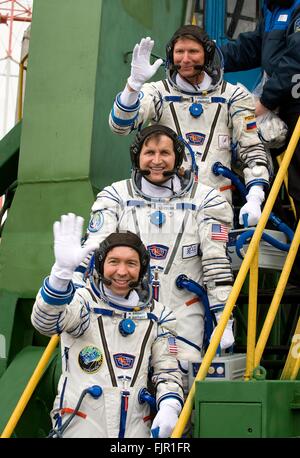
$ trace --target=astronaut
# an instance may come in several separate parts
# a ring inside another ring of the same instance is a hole
[[[210,307],[218,322],[232,287],[233,277],[230,261],[227,255],[226,244],[232,218],[232,208],[226,199],[213,188],[199,183],[196,174],[189,170],[182,174],[182,165],[185,149],[183,142],[179,140],[176,133],[170,128],[160,125],[153,125],[142,129],[137,135],[130,149],[133,170],[131,179],[122,180],[104,188],[98,195],[94,204],[88,229],[88,241],[101,241],[111,232],[128,230],[138,234],[149,251],[151,276],[154,298],[174,311],[177,319],[177,356],[180,361],[200,361],[203,338],[204,307],[197,296],[185,290],[176,288],[176,279],[182,273],[206,288]],[[224,350],[233,344],[232,320],[229,321],[221,341],[221,346]],[[76,283],[80,283],[80,277],[87,267],[87,261],[78,266]]]
[[[232,186],[230,179],[220,176],[215,176],[212,170],[212,165],[219,161],[225,166],[231,168],[232,163],[242,171],[248,192],[247,202],[240,211],[239,222],[243,225],[243,215],[248,213],[248,225],[256,225],[261,214],[261,205],[264,200],[264,190],[269,185],[268,157],[257,131],[253,97],[243,85],[233,85],[223,80],[223,65],[222,56],[215,44],[198,26],[186,25],[177,30],[166,47],[166,67],[167,79],[155,82],[146,83],[156,72],[163,60],[158,58],[151,66],[150,57],[154,42],[150,37],[144,38],[134,47],[131,66],[131,73],[123,92],[117,95],[110,114],[109,121],[111,130],[120,135],[126,135],[146,122],[163,124],[175,130],[189,146],[189,151],[184,156],[184,162],[191,162],[194,154],[199,173],[199,181],[216,189],[231,203]]]
[[[58,391],[51,414],[53,425],[50,437],[121,438],[150,437],[150,407],[146,401],[150,398],[147,387],[149,373],[156,391],[156,406],[158,411],[153,422],[152,429],[159,432],[158,437],[169,437],[178,419],[183,403],[182,383],[176,356],[176,320],[173,312],[152,298],[146,278],[149,267],[149,254],[137,235],[130,233],[111,233],[100,245],[94,240],[83,248],[80,243],[83,222],[82,218],[70,213],[54,224],[54,239],[55,263],[37,295],[31,318],[33,325],[40,333],[50,336],[58,333],[61,337],[62,365],[62,374],[59,381]],[[74,269],[91,250],[94,251],[94,266],[84,288],[75,289],[71,280]]]

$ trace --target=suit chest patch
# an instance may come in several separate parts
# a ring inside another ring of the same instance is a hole
[[[94,346],[85,346],[80,352],[78,356],[78,362],[80,367],[84,372],[89,373],[93,373],[97,372],[100,368],[103,362],[103,354],[100,349]]]
[[[182,249],[182,258],[185,259],[191,258],[197,256],[199,252],[199,244],[190,244],[192,245],[183,246]]]
[[[130,369],[133,367],[135,359],[135,357],[136,356],[125,353],[118,353],[113,355],[114,361],[117,368],[124,369]]]

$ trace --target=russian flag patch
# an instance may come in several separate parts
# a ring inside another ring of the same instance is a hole
[[[256,122],[257,121],[252,121],[254,122],[250,122],[246,124],[246,130],[248,131],[256,128],[257,127]]]

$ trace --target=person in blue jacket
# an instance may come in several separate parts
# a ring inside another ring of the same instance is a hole
[[[278,114],[288,127],[288,132],[285,145],[281,148],[270,152],[274,155],[282,154],[288,144],[300,114],[300,0],[264,0],[262,14],[255,30],[251,32],[241,33],[235,41],[228,42],[221,48],[224,58],[224,71],[229,72],[246,70],[262,66],[263,75],[262,75],[260,95],[256,103],[256,117],[268,112],[278,110]],[[300,141],[298,141],[288,172],[289,184],[289,192],[294,200],[298,221],[300,217]]]

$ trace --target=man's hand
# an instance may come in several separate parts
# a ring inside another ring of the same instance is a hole
[[[178,419],[178,417],[181,411],[181,404],[177,399],[173,398],[168,398],[160,402],[159,410],[154,419],[151,428],[152,437],[165,438],[170,437]]]
[[[54,238],[54,245],[55,263],[52,268],[49,281],[51,286],[56,289],[60,289],[61,284],[60,280],[67,282],[71,280],[73,273],[76,268],[85,258],[90,252],[95,250],[98,246],[97,242],[88,243],[82,247],[81,242],[82,231],[84,219],[70,212],[68,215],[62,215],[60,221],[56,221],[53,226]]]
[[[257,130],[259,137],[264,145],[268,148],[279,148],[284,146],[286,139],[288,131],[286,124],[282,121],[278,115],[271,111],[269,111],[263,115],[258,116],[256,120],[257,122]]]
[[[256,117],[260,116],[268,112],[269,110],[259,101],[261,100],[256,100],[255,105],[255,113]]]
[[[239,223],[244,226],[244,220],[242,216],[247,215],[248,222],[248,226],[253,226],[257,225],[261,215],[261,205],[264,200],[264,192],[261,186],[252,186],[249,191],[246,197],[247,202],[241,209],[239,215]]]
[[[135,45],[133,52],[131,66],[131,74],[128,79],[128,83],[129,87],[135,91],[140,91],[142,85],[152,77],[156,72],[160,66],[163,62],[162,58],[157,60],[151,66],[150,62],[150,58],[152,49],[154,45],[154,41],[149,37],[142,39],[140,43]]]
[[[231,319],[229,319],[226,325],[225,329],[221,338],[220,344],[221,350],[224,350],[230,348],[233,344],[235,340],[234,338],[233,329],[233,322],[235,322]],[[217,322],[218,324],[221,318],[222,312],[219,312],[215,314],[215,315]],[[214,334],[215,330],[215,328],[210,339],[211,340]]]

